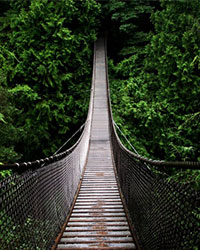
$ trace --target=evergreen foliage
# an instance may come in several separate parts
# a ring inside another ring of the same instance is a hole
[[[1,151],[0,156],[0,162],[16,161],[22,155],[22,160],[30,160],[46,156],[52,153],[82,124],[86,117],[92,66],[92,44],[96,37],[99,20],[102,24],[101,30],[108,30],[108,52],[111,59],[109,62],[114,119],[140,154],[150,158],[170,160],[200,160],[199,139],[200,132],[199,123],[200,117],[199,96],[200,92],[199,79],[200,60],[199,56],[200,32],[199,34],[200,5],[198,0],[166,1],[152,1],[148,0],[130,1],[121,0],[89,1],[62,0],[58,1],[42,0],[13,1],[1,1],[0,22],[1,26],[0,45],[0,62],[1,66],[0,79],[0,95],[4,97],[1,101],[0,120],[0,132],[3,139],[0,142]]]
[[[70,131],[70,134],[82,124],[86,116],[89,97],[89,91],[92,68],[92,44],[96,37],[96,29],[98,25],[96,18],[100,10],[99,5],[93,0],[80,1],[70,0],[51,1],[47,0],[34,0],[24,1],[19,0],[10,2],[10,8],[6,15],[8,21],[1,44],[1,62],[5,78],[5,84],[13,98],[13,105],[18,111],[14,119],[16,127],[20,127],[22,131],[20,140],[15,142],[15,147],[16,151],[23,154],[22,160],[31,160],[52,154],[70,135],[66,134]],[[3,39],[7,41],[3,44]]]
[[[199,60],[200,48],[199,46],[200,42],[199,24],[200,18],[200,6],[199,1],[164,1],[162,0],[160,10],[158,9],[151,14],[151,19],[154,29],[150,30],[148,35],[149,41],[146,45],[139,49],[135,45],[132,56],[124,57],[118,64],[110,62],[112,70],[110,75],[116,78],[111,81],[114,117],[117,123],[123,130],[137,150],[140,154],[158,159],[173,160],[200,160],[199,142],[200,132],[199,124],[200,114],[199,98],[200,94]]]
[[[148,32],[152,25],[149,19],[151,13],[156,4],[157,3],[149,0],[128,1],[124,0],[117,1],[113,0],[105,1],[102,7],[104,15],[104,21],[106,24],[105,26],[109,33],[108,38],[109,46],[109,55],[117,61],[121,60],[125,57],[132,55],[140,49],[142,49],[149,39],[148,36]]]
[[[20,154],[16,152],[14,147],[15,143],[19,141],[20,137],[20,128],[15,127],[14,122],[14,117],[17,112],[19,111],[15,109],[15,108],[10,102],[11,96],[9,92],[4,88],[0,87],[0,135],[1,141],[0,145],[1,159],[2,162],[15,162],[20,158]]]

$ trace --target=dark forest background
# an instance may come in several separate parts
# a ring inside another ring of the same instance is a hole
[[[51,155],[83,124],[86,118],[89,99],[92,69],[93,44],[99,33],[106,32],[108,40],[109,75],[114,118],[116,123],[141,155],[154,159],[163,159],[169,161],[200,161],[200,149],[199,145],[200,131],[200,5],[199,0],[159,0],[155,1],[145,0],[129,1],[61,0],[57,1],[43,0],[16,0],[4,1],[0,0],[0,162],[9,163],[33,160]],[[179,180],[190,182],[199,187],[200,179],[199,171],[182,171],[172,170],[168,174]]]

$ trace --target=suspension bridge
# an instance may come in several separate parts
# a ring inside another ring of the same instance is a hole
[[[12,169],[12,175],[0,181],[0,249],[4,250],[21,249],[25,250],[64,249],[142,249],[150,250],[197,249],[200,245],[200,199],[199,193],[189,186],[167,180],[163,174],[155,175],[151,169],[152,166],[158,169],[176,167],[183,169],[200,169],[200,162],[176,162],[154,161],[143,157],[126,149],[120,141],[117,135],[112,115],[109,92],[106,47],[105,38],[101,38],[95,43],[94,54],[92,84],[88,114],[84,129],[80,137],[73,147],[63,152],[58,153],[51,157],[30,162],[2,165],[1,170]]]

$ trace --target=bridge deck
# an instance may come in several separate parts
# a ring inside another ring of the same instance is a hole
[[[92,123],[92,128],[90,141],[90,145],[87,164],[85,170],[82,180],[80,190],[75,203],[73,210],[61,239],[56,249],[136,249],[121,199],[114,171],[111,151],[108,115],[108,106],[105,61],[105,52],[103,40],[98,40],[96,47],[96,66],[94,82],[94,105]]]

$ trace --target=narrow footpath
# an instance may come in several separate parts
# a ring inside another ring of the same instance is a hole
[[[121,199],[117,184],[113,166],[110,140],[109,121],[106,74],[104,39],[99,39],[96,45],[96,56],[94,86],[94,105],[92,123],[92,127],[88,157],[87,163],[83,177],[79,193],[76,200],[73,210],[61,239],[56,249],[124,249],[136,249]]]

